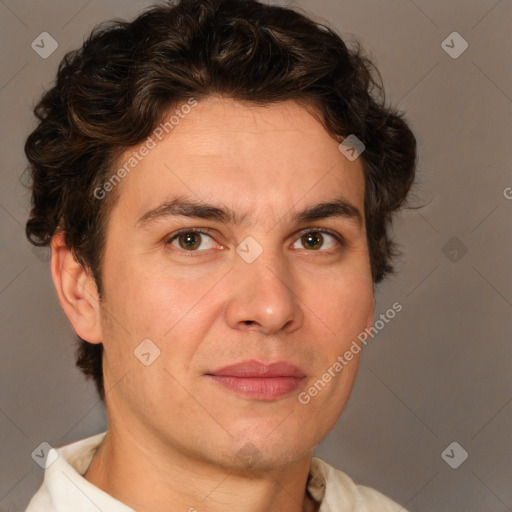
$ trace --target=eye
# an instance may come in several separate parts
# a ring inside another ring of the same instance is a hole
[[[300,242],[303,247],[316,251],[323,247],[325,250],[336,249],[336,246],[340,247],[344,247],[344,239],[340,234],[331,232],[324,230],[313,230],[309,229],[301,232],[299,238],[292,248],[298,248],[294,246]],[[325,246],[327,236],[327,248]]]
[[[180,249],[190,252],[197,252],[213,248],[215,244],[213,239],[206,230],[198,230],[189,228],[180,231],[174,234],[168,239],[166,241],[166,245],[172,245]],[[209,243],[204,248],[203,238],[209,239]],[[202,245],[203,247],[199,249]]]
[[[200,229],[186,228],[171,235],[165,242],[166,245],[172,245],[178,249],[189,252],[200,252],[214,248],[216,243],[207,229]],[[297,249],[296,244],[301,243],[302,247],[314,251],[320,251],[323,252],[345,246],[344,238],[338,233],[319,229],[308,229],[301,232],[298,239],[291,248]],[[205,244],[205,238],[208,243]]]

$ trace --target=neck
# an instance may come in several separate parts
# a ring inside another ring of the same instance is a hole
[[[84,478],[116,499],[139,512],[159,512],[198,511],[219,512],[228,509],[250,512],[316,512],[320,506],[305,493],[311,458],[310,452],[291,464],[275,469],[252,471],[225,467],[197,457],[180,449],[168,442],[164,442],[136,429],[115,429],[110,428],[86,472]]]

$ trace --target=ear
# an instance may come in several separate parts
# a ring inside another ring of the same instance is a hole
[[[89,269],[85,270],[75,258],[71,249],[66,246],[64,232],[59,232],[53,236],[51,244],[51,260],[50,265],[52,277],[61,306],[72,325],[76,334],[86,341],[96,344],[102,342],[102,337],[100,317],[99,296],[95,281]]]

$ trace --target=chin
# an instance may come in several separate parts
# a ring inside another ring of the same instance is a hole
[[[245,435],[243,439],[233,440],[232,445],[225,463],[229,466],[231,470],[240,471],[248,471],[252,473],[268,472],[274,470],[285,467],[296,462],[302,458],[311,456],[314,448],[313,444],[304,443],[304,438],[300,439],[300,443],[287,444],[284,439],[278,439],[275,437],[271,439],[267,438],[250,439]],[[298,441],[297,436],[294,441]]]

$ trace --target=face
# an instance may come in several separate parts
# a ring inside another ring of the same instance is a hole
[[[364,180],[361,160],[349,161],[338,149],[338,144],[308,110],[292,101],[266,106],[247,106],[229,99],[211,98],[201,101],[175,124],[173,130],[154,145],[118,186],[119,198],[106,225],[106,243],[102,271],[104,291],[101,322],[107,407],[110,425],[122,424],[144,438],[157,440],[172,450],[226,467],[241,467],[248,462],[262,468],[276,467],[310,453],[335,424],[351,392],[358,364],[359,353],[340,372],[333,372],[307,401],[305,394],[337,361],[372,321],[374,309],[373,292],[364,220]],[[122,165],[138,148],[126,152]]]

